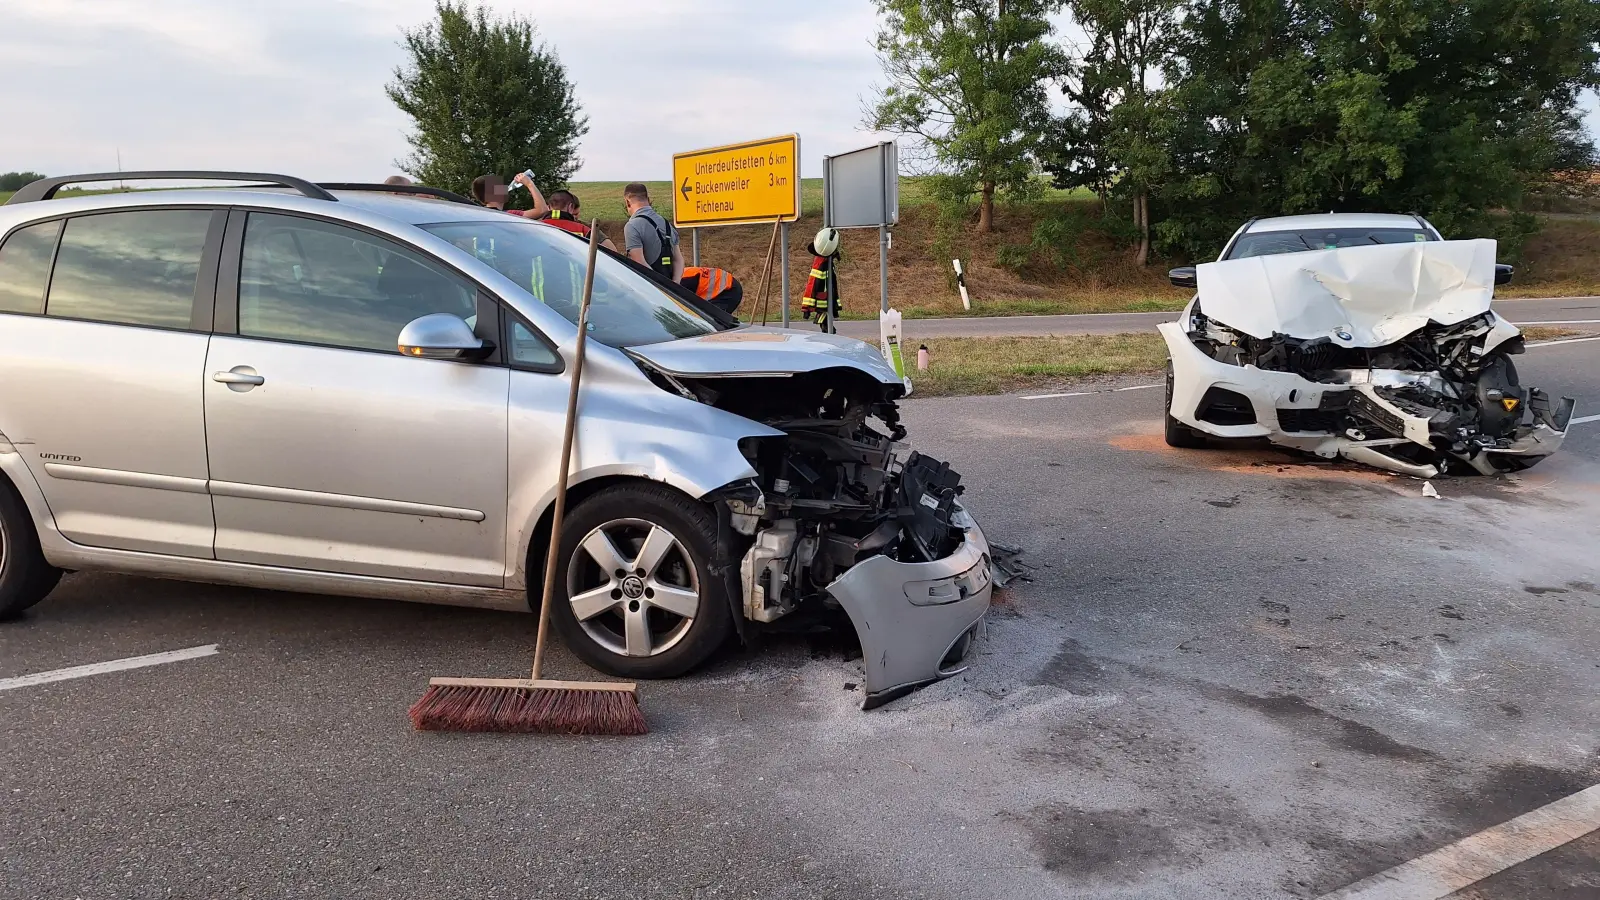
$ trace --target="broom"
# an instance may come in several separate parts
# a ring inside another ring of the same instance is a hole
[[[431,679],[427,691],[408,711],[415,729],[441,731],[636,735],[647,733],[647,725],[638,704],[635,683],[559,681],[540,679],[555,591],[568,480],[587,337],[587,318],[592,294],[599,232],[595,220],[589,238],[588,262],[577,326],[578,331],[553,514],[533,663],[530,679],[490,679],[439,677]]]

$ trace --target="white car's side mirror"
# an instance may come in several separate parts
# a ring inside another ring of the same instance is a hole
[[[481,359],[493,351],[493,345],[475,335],[472,328],[460,317],[447,313],[435,313],[420,317],[408,323],[401,331],[398,338],[398,349],[401,354],[416,357],[438,359]]]

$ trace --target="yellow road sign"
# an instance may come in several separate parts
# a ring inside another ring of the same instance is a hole
[[[680,228],[796,220],[800,212],[799,135],[790,135],[676,154],[673,158],[674,224]]]

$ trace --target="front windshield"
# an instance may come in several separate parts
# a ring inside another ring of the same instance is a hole
[[[1251,233],[1240,236],[1228,255],[1227,259],[1239,259],[1276,254],[1382,244],[1421,242],[1433,240],[1432,235],[1419,228],[1351,228],[1313,229]]]
[[[575,325],[578,318],[586,266],[587,245],[539,223],[511,220],[505,221],[479,221],[425,225],[421,228],[478,257]],[[589,318],[590,337],[615,347],[638,346],[714,333],[718,328],[709,318],[632,271],[623,264],[601,253],[598,258]]]

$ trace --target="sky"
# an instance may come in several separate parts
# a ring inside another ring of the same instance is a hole
[[[0,171],[32,170],[55,174],[119,169],[156,168],[259,170],[299,175],[323,181],[382,180],[406,154],[407,121],[382,91],[403,58],[400,33],[431,18],[430,0],[0,0],[0,106],[8,125],[0,135]],[[887,138],[861,129],[862,109],[880,75],[872,44],[877,22],[871,0],[493,0],[492,9],[528,15],[563,61],[591,125],[580,146],[579,180],[668,179],[673,152],[793,132],[802,135],[802,176],[821,176],[821,158]],[[1600,134],[1600,114],[1588,97],[1590,133]]]

